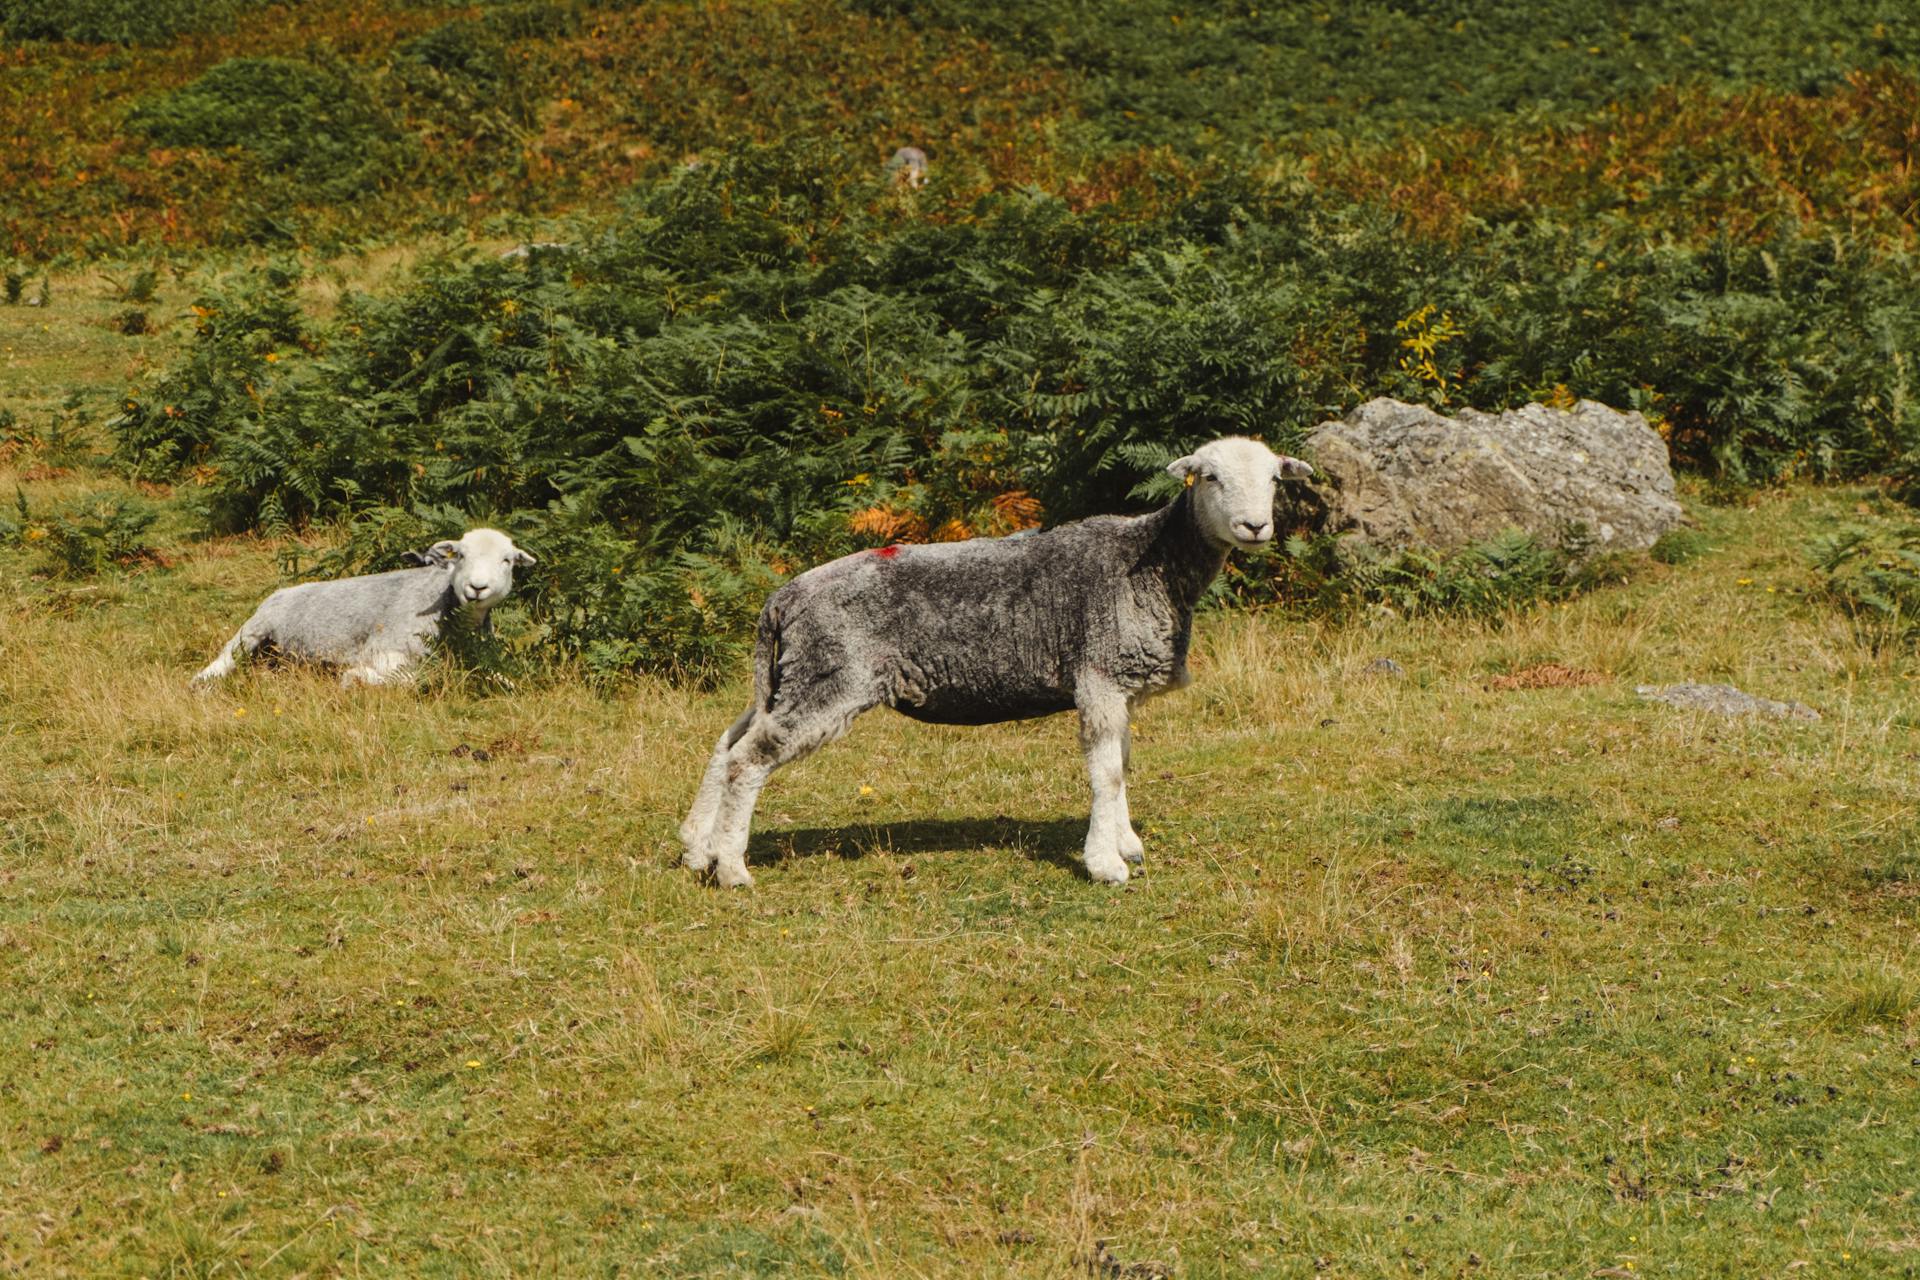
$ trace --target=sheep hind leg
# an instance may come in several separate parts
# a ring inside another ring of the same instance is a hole
[[[717,807],[707,845],[717,883],[729,888],[753,883],[745,861],[752,816],[760,792],[775,769],[800,758],[845,734],[855,717],[879,703],[879,696],[859,696],[835,690],[829,696],[788,703],[756,716],[726,752]]]
[[[1122,736],[1121,761],[1121,781],[1118,802],[1118,848],[1122,858],[1130,867],[1138,867],[1144,864],[1144,843],[1131,822],[1127,785],[1127,780],[1131,767],[1131,734],[1129,726]]]
[[[711,844],[717,814],[726,788],[729,750],[746,732],[757,714],[756,708],[750,707],[717,739],[692,806],[678,830],[684,848],[682,863],[697,874],[710,870],[714,860]]]
[[[1123,853],[1122,832],[1130,830],[1126,813],[1124,789],[1128,708],[1124,697],[1099,693],[1080,698],[1081,738],[1092,794],[1090,821],[1084,849],[1084,863],[1089,876],[1097,882],[1119,884],[1129,879],[1129,869]]]

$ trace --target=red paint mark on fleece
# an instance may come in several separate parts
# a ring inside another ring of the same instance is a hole
[[[898,555],[901,549],[899,545],[891,545],[873,550],[873,554],[881,558],[890,560]]]

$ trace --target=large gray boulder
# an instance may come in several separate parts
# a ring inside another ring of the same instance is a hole
[[[1642,550],[1683,520],[1664,442],[1638,412],[1622,413],[1588,400],[1564,410],[1536,404],[1495,414],[1465,408],[1449,419],[1426,407],[1380,397],[1314,429],[1302,450],[1319,471],[1314,490],[1325,511],[1312,521],[1324,532],[1347,532],[1380,549],[1424,546],[1447,550],[1486,540],[1515,527],[1553,544],[1562,540],[1570,525],[1583,525],[1598,550]]]

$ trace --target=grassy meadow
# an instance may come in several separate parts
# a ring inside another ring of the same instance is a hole
[[[1920,558],[1920,301],[1920,10],[1895,0],[1206,6],[1102,0],[715,0],[700,3],[0,0],[0,880],[0,1274],[30,1276],[1638,1277],[1913,1276],[1920,1271]],[[1131,798],[1148,862],[1117,892],[1080,872],[1087,792],[1070,719],[960,730],[874,713],[766,789],[750,853],[755,887],[723,893],[680,870],[675,833],[712,741],[747,698],[741,641],[768,583],[832,553],[1151,505],[1160,464],[1205,436],[1246,430],[1281,445],[1376,393],[1457,409],[1591,398],[1642,411],[1672,446],[1693,528],[1664,551],[1573,576],[1558,552],[1381,567],[1369,592],[1323,541],[1250,559],[1196,625],[1195,684],[1138,716]],[[432,661],[415,689],[341,691],[324,672],[252,669],[204,696],[185,684],[269,589],[304,574],[390,567],[394,550],[487,521],[536,552],[490,650]],[[1690,678],[1811,705],[1819,720],[1721,720],[1642,701],[1634,687]],[[930,154],[925,190],[889,187],[879,165],[903,141]],[[500,260],[529,239],[572,247]]]
[[[1567,602],[1484,620],[1371,616],[1342,625],[1222,610],[1200,620],[1193,689],[1149,705],[1138,725],[1133,804],[1149,846],[1146,872],[1118,893],[1092,887],[1075,867],[1086,802],[1071,721],[946,730],[874,713],[843,742],[780,774],[763,799],[752,891],[720,894],[677,869],[674,831],[710,741],[745,697],[634,679],[609,689],[557,672],[511,691],[443,665],[416,691],[343,692],[317,673],[261,670],[199,697],[184,682],[279,576],[274,540],[192,536],[177,494],[155,488],[154,561],[77,581],[45,575],[24,546],[0,558],[0,980],[1,1266],[31,1275],[1604,1275],[1908,1274],[1920,1261],[1920,1023],[1920,729],[1912,649],[1868,644],[1843,615],[1811,598],[1805,542],[1838,524],[1896,518],[1873,489],[1788,487],[1717,505],[1688,489],[1705,552]],[[73,276],[63,336],[25,310],[1,311],[9,393],[60,393],[141,356],[89,315],[113,304],[103,276]],[[32,508],[127,483],[79,436],[14,449],[0,475]],[[1640,702],[1635,683],[1710,678],[1818,707],[1819,722],[1711,720]]]

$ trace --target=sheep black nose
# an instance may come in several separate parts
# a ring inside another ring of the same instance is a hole
[[[1239,526],[1248,538],[1259,538],[1269,526],[1266,522],[1257,523],[1250,521],[1243,520],[1238,522]]]

